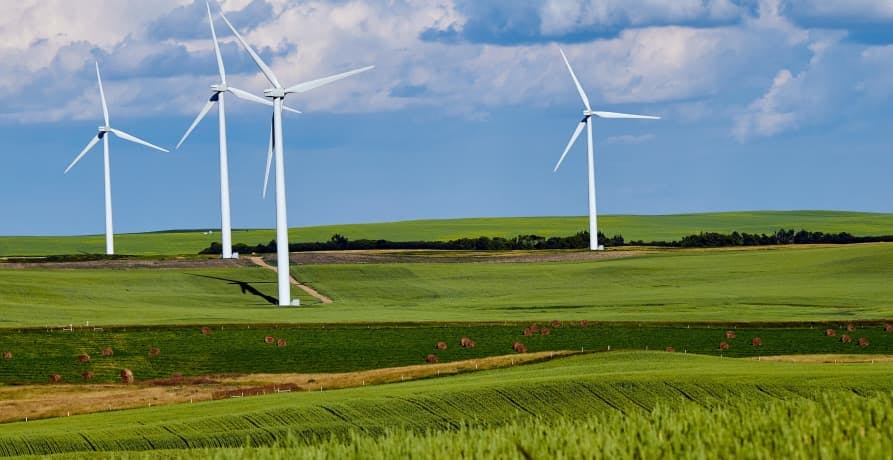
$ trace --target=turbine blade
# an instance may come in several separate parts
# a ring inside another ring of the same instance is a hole
[[[101,138],[101,134],[96,134],[87,145],[80,153],[65,170],[64,173],[65,175],[76,164],[96,145]]]
[[[215,104],[216,100],[214,96],[205,104],[205,105],[181,139],[175,148],[178,150],[183,143],[195,128],[202,120],[207,114]]]
[[[214,25],[213,17],[211,13],[210,2],[206,2],[207,9],[211,32],[212,37],[214,45],[216,57],[218,65],[219,73],[221,79],[221,83],[225,85],[226,83],[226,77],[224,64],[222,59],[222,55],[220,50]]]
[[[158,150],[164,152],[168,152],[168,150],[157,146],[127,133],[116,129],[110,128],[110,131],[120,138]]]
[[[302,93],[345,78],[373,69],[374,65],[365,67],[338,74],[310,81],[298,84],[285,89],[286,93]]]
[[[110,124],[109,118],[109,114],[106,99],[104,93],[100,72],[98,62],[96,62],[96,70],[100,94],[103,113],[104,118],[106,127]]]
[[[574,72],[565,54],[561,48],[558,48],[570,73],[587,110],[591,110],[590,103],[586,94],[583,89]]]
[[[271,100],[231,86],[227,86],[228,90],[235,96],[239,98],[244,100],[259,103],[271,107],[273,106],[273,102]],[[303,112],[283,105],[283,110],[299,114]]]
[[[266,165],[265,176],[263,189],[262,196],[265,199],[267,191],[272,161],[273,157],[273,153],[275,145],[274,126],[271,122],[270,140],[269,144],[267,160]]]
[[[552,172],[557,172],[561,164],[571,148],[574,144],[580,135],[587,122],[587,118],[585,116],[577,126],[561,157]]]
[[[601,118],[630,119],[661,119],[661,117],[657,116],[639,115],[613,112],[595,111],[590,113],[594,115]]]
[[[272,85],[276,88],[282,88],[282,87],[275,75],[272,71],[240,35],[235,28],[221,12],[220,16],[225,22],[232,32],[242,47],[247,52],[258,67]]]

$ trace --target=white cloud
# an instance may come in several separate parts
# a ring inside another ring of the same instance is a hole
[[[554,35],[572,32],[582,29],[610,29],[620,27],[640,27],[653,25],[657,23],[663,25],[667,24],[727,21],[735,20],[743,14],[740,8],[729,0],[675,0],[671,1],[655,0],[546,0],[540,8],[541,16],[541,32],[547,35]]]

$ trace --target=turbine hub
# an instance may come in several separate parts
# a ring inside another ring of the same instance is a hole
[[[215,84],[210,86],[211,90],[219,93],[228,91],[228,86],[224,84]]]
[[[99,125],[98,130],[100,133],[105,133],[110,132],[110,129],[112,129],[108,126],[100,126]]]
[[[284,88],[273,88],[264,90],[265,97],[276,98],[283,98],[287,95]]]

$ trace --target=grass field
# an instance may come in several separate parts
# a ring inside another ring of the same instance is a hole
[[[280,309],[269,305],[269,296],[275,294],[274,273],[257,268],[197,269],[66,270],[0,269],[0,327],[41,326],[67,324],[85,325],[136,324],[402,322],[415,321],[546,321],[552,320],[757,322],[761,321],[876,320],[893,318],[893,244],[864,244],[829,247],[793,247],[750,250],[671,251],[617,259],[570,262],[526,263],[421,263],[310,265],[294,267],[294,275],[336,301],[326,306],[302,296],[305,308]]]
[[[893,354],[893,333],[886,333],[880,324],[858,324],[855,331],[847,332],[843,323],[817,324],[784,327],[717,325],[707,326],[605,325],[565,323],[557,327],[541,324],[551,330],[549,335],[522,336],[521,330],[528,324],[475,324],[345,326],[338,325],[316,326],[234,326],[214,327],[211,335],[201,335],[199,327],[120,328],[97,331],[0,330],[0,351],[12,351],[13,359],[0,361],[0,383],[44,383],[52,373],[61,375],[64,382],[82,383],[81,374],[88,371],[94,374],[93,382],[118,382],[120,369],[130,368],[138,380],[168,378],[177,373],[187,376],[235,373],[322,373],[347,372],[424,364],[427,354],[435,354],[441,363],[509,354],[515,341],[521,341],[530,352],[569,350],[662,350],[670,346],[680,352],[732,357],[748,357],[803,354]],[[287,340],[286,348],[264,343],[266,335]],[[470,337],[477,343],[473,349],[462,348],[459,343],[462,337]],[[90,363],[80,363],[75,359],[83,353],[91,357]],[[838,330],[836,337],[825,337],[827,326]],[[447,350],[434,350],[439,340],[448,343]],[[108,347],[114,351],[114,356],[104,357],[100,351]],[[852,343],[842,343],[839,337],[844,334],[852,336]],[[869,345],[861,348],[857,343],[859,338],[868,339]],[[160,356],[148,356],[151,348],[160,349]],[[735,339],[725,338],[727,329],[736,332]],[[762,346],[751,345],[754,337],[762,339]],[[721,341],[730,345],[727,350],[720,350]]]
[[[728,232],[770,233],[780,228],[828,232],[847,232],[860,236],[893,234],[893,214],[828,211],[755,211],[652,216],[616,215],[599,216],[600,230],[608,235],[621,234],[628,240],[674,240],[686,235],[707,231]],[[393,241],[448,240],[465,237],[490,236],[514,237],[520,234],[535,234],[543,236],[569,236],[588,228],[586,217],[524,217],[520,218],[487,218],[409,221],[385,223],[333,225],[290,229],[291,242],[327,241],[333,234],[339,233],[351,239],[384,239]],[[219,232],[206,235],[200,230],[186,232],[164,232],[116,235],[116,248],[120,254],[195,254],[219,239]],[[104,252],[104,235],[53,237],[0,236],[0,256],[34,256]],[[233,233],[233,242],[251,244],[266,243],[275,238],[274,230],[240,230]]]
[[[0,454],[9,455],[59,453],[77,451],[116,451],[210,447],[236,447],[246,445],[270,445],[290,433],[306,441],[323,441],[357,432],[376,437],[396,428],[415,432],[453,430],[465,425],[488,427],[537,418],[545,420],[567,418],[578,420],[610,412],[646,415],[658,406],[687,407],[693,402],[712,410],[733,401],[756,405],[779,399],[785,400],[822,399],[827,391],[850,392],[865,395],[889,392],[893,363],[834,365],[792,364],[653,352],[612,352],[556,360],[540,364],[383,386],[303,393],[282,394],[164,407],[150,408],[0,425]],[[876,413],[872,408],[863,417]]]

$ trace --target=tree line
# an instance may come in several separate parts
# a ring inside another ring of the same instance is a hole
[[[570,237],[545,237],[537,235],[519,235],[513,238],[493,237],[462,238],[448,241],[410,241],[398,242],[381,239],[375,240],[366,239],[352,240],[340,234],[333,235],[327,242],[298,242],[289,244],[289,252],[388,249],[471,250],[532,250],[555,249],[584,249],[589,247],[589,231],[581,231]],[[608,237],[602,232],[598,232],[598,242],[606,247],[641,246],[695,248],[805,244],[845,244],[875,242],[893,242],[893,235],[883,236],[855,236],[846,232],[834,233],[812,232],[804,230],[781,229],[771,234],[759,234],[734,231],[730,233],[706,232],[686,236],[674,241],[647,241],[637,240],[626,242],[621,234]],[[276,253],[276,240],[265,244],[248,245],[243,243],[235,244],[233,250],[240,253]],[[214,242],[199,254],[220,254],[222,249],[220,243]]]

